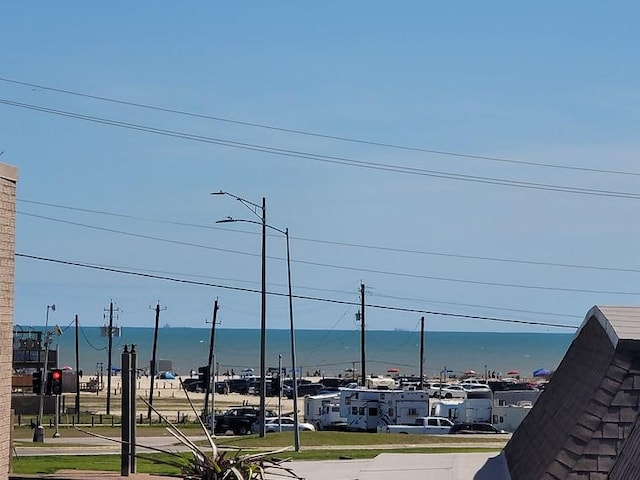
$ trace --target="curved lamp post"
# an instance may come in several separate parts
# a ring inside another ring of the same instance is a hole
[[[259,223],[262,227],[262,251],[261,255],[262,261],[261,286],[261,313],[260,346],[260,394],[259,417],[259,437],[265,438],[265,416],[266,375],[266,275],[266,202],[263,196],[261,205],[256,204],[233,194],[222,191],[210,193],[213,195],[224,195],[229,196],[239,201],[257,217],[261,220]],[[261,210],[261,215],[257,212]]]
[[[47,331],[48,327],[49,311],[55,311],[55,304],[46,305],[46,311],[44,333],[45,348],[44,357],[41,370],[41,380],[39,400],[39,406],[37,422],[33,438],[34,442],[44,442],[44,428],[42,424],[44,401],[47,380],[49,347],[53,333]],[[58,413],[56,408],[56,414]]]
[[[294,424],[294,448],[296,452],[300,451],[298,408],[297,379],[296,364],[294,324],[292,296],[291,266],[290,255],[290,246],[288,228],[282,230],[267,224],[262,224],[264,227],[269,228],[284,235],[286,240],[286,255],[287,265],[288,287],[289,308],[290,330],[290,342],[292,370],[293,396]],[[259,224],[259,222],[250,220],[236,219],[230,216],[215,223],[230,223],[241,222]],[[264,392],[261,385],[261,394]]]

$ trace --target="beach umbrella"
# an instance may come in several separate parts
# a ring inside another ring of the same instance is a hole
[[[550,375],[551,374],[550,370],[549,370],[545,368],[539,368],[533,372],[533,376],[536,377],[545,377]]]
[[[389,373],[398,373],[401,371],[397,368],[390,368],[386,371]]]
[[[69,371],[73,370],[73,367],[66,365],[61,368],[63,370]]]
[[[466,376],[467,375],[476,375],[477,373],[476,371],[472,370],[468,370],[464,372]]]
[[[507,375],[518,375],[520,374],[519,371],[515,370],[511,370],[507,372]]]
[[[249,367],[242,369],[242,372],[247,373],[254,372],[254,369]]]

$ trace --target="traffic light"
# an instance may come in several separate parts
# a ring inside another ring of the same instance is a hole
[[[204,386],[208,384],[210,380],[210,367],[208,366],[200,366],[198,369],[198,379],[204,383]]]
[[[38,396],[41,392],[42,384],[42,371],[37,371],[32,374],[32,389],[34,394],[38,394]]]
[[[62,395],[62,370],[58,369],[55,369],[50,372],[48,372],[46,390],[47,395]]]

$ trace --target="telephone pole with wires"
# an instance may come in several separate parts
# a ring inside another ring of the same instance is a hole
[[[106,414],[110,416],[111,390],[112,362],[112,346],[114,333],[119,337],[119,328],[113,326],[114,318],[114,312],[116,313],[120,310],[114,307],[113,301],[111,301],[108,309],[104,310],[109,312],[109,321],[108,326],[102,326],[101,336],[108,336],[108,350],[107,354],[108,358],[107,367],[107,391],[106,410]]]
[[[155,307],[151,306],[149,308],[155,310],[155,325],[153,343],[151,364],[150,367],[151,376],[150,387],[149,401],[148,414],[148,419],[151,420],[153,398],[154,388],[154,381],[157,374],[156,370],[157,368],[157,344],[159,324],[160,312],[161,310],[165,310],[168,308],[166,306],[162,308],[160,307],[159,300]]]
[[[361,380],[360,385],[365,387],[366,383],[366,358],[365,335],[365,285],[361,284],[360,294],[361,296],[361,306],[360,311],[356,312],[356,321],[359,321],[361,324]]]

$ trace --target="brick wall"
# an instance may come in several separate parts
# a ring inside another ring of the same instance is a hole
[[[11,454],[10,442],[11,420],[11,385],[12,363],[12,333],[13,329],[15,252],[15,215],[16,185],[18,173],[17,168],[0,163],[0,480],[8,479]]]

